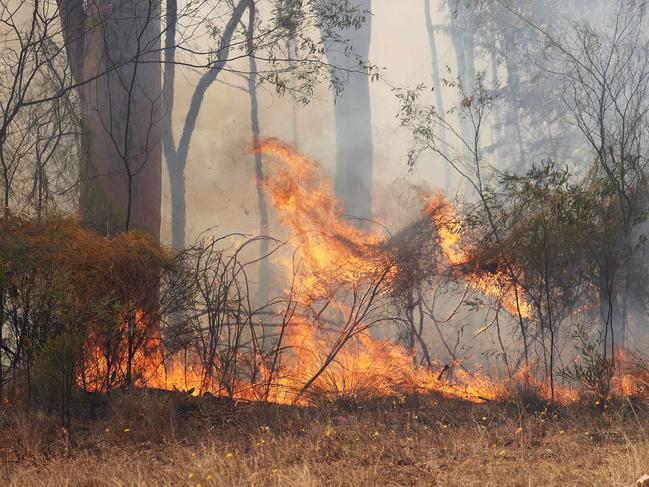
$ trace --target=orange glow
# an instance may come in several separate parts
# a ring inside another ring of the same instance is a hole
[[[507,265],[497,264],[493,270],[482,269],[472,261],[472,254],[462,242],[463,223],[453,205],[441,195],[436,195],[428,200],[425,210],[426,214],[430,216],[432,224],[437,228],[440,248],[451,266],[455,269],[455,273],[464,278],[468,285],[499,301],[506,310],[515,316],[519,314],[524,318],[528,318],[532,312],[528,303],[524,301],[522,289],[512,278],[523,274],[511,264]]]
[[[254,378],[238,376],[228,391],[214,377],[207,377],[197,358],[175,356],[165,360],[159,333],[154,326],[150,333],[146,332],[146,319],[138,312],[132,325],[148,337],[132,358],[134,386],[187,391],[195,395],[207,393],[242,400],[267,400],[278,403],[306,404],[315,400],[331,400],[339,397],[394,396],[411,393],[436,393],[475,402],[498,399],[508,392],[506,382],[496,382],[481,372],[468,373],[459,362],[448,366],[435,361],[430,368],[417,365],[414,355],[392,341],[373,338],[362,321],[357,323],[333,318],[354,314],[357,303],[349,303],[351,298],[337,295],[339,290],[357,288],[378,275],[382,275],[386,286],[376,288],[378,294],[387,293],[398,268],[387,249],[388,238],[382,232],[360,228],[343,217],[339,203],[319,165],[300,154],[291,146],[274,139],[263,139],[253,149],[269,158],[265,186],[281,222],[288,230],[297,258],[299,283],[291,289],[291,298],[305,310],[295,313],[286,326],[282,344],[284,350],[275,366],[261,353],[244,359],[256,363]],[[474,261],[472,249],[465,244],[463,222],[455,207],[440,194],[427,200],[424,213],[436,232],[439,248],[454,276],[494,300],[510,313],[526,318],[532,314],[518,281],[521,272],[512,266],[500,262],[486,269]],[[91,390],[105,390],[113,369],[124,374],[127,358],[123,352],[116,355],[117,364],[110,367],[103,353],[108,348],[98,335],[88,340],[89,359],[85,373],[78,381]],[[331,301],[327,307],[327,326],[314,323],[312,306],[323,301]],[[521,370],[516,380],[534,386],[550,398],[549,385],[533,381],[528,370]],[[562,386],[554,392],[559,403],[570,403],[578,398],[577,391]],[[626,394],[636,390],[636,383],[622,375],[618,388]],[[115,344],[120,350],[127,349],[126,334],[129,325],[127,319]],[[283,263],[286,281],[291,281],[294,261]],[[216,361],[214,369],[218,371],[222,364]]]

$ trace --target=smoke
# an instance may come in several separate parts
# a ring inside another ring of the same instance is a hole
[[[395,2],[391,0],[373,0],[373,18],[370,62],[383,68],[381,80],[370,83],[374,163],[373,193],[374,217],[396,233],[405,222],[416,220],[420,207],[419,193],[430,193],[440,188],[452,196],[463,189],[458,177],[447,188],[446,163],[433,155],[425,155],[411,172],[406,164],[412,133],[399,127],[399,121],[395,116],[400,107],[393,88],[412,87],[422,82],[429,87],[433,84],[429,39],[423,2]],[[259,227],[254,161],[249,149],[252,139],[249,98],[246,79],[234,72],[224,72],[221,78],[207,93],[189,154],[186,176],[187,192],[187,241],[191,242],[205,229],[217,235],[239,232],[257,235]],[[272,86],[262,84],[258,90],[260,132],[263,137],[275,137],[289,141],[299,132],[299,150],[322,164],[331,181],[335,178],[336,142],[333,97],[324,78],[309,104],[295,108],[291,96],[279,96]],[[458,74],[453,42],[446,28],[450,16],[444,1],[432,0],[431,14],[437,43],[438,65],[442,78],[450,80]],[[559,158],[561,163],[570,162],[583,147],[574,144],[571,153],[559,152],[550,143],[526,147],[526,161],[517,160],[518,149],[507,147],[505,151],[488,151],[488,163],[501,169],[547,157]],[[609,27],[612,20],[607,14],[606,2],[599,2],[590,9],[583,9],[583,1],[567,2],[562,18],[556,19],[552,32],[560,31],[559,25],[587,21],[603,28]],[[465,337],[474,335],[488,344],[469,341],[465,353],[497,348],[493,336],[483,333],[485,315],[469,309],[459,315]],[[182,128],[184,112],[198,79],[198,73],[180,68],[177,81],[174,129],[178,134]],[[497,76],[505,94],[512,95],[506,66],[501,62],[492,71],[487,53],[476,51],[476,69]],[[543,83],[557,83],[539,67],[538,76],[519,80],[526,92],[532,92]],[[163,181],[163,241],[169,241],[170,215],[168,181]],[[445,87],[441,95],[447,108],[459,104],[459,96],[453,88]],[[280,238],[289,237],[275,215],[271,215],[270,235]],[[486,127],[484,145],[491,143],[498,134],[498,128]],[[528,116],[526,101],[521,98],[513,110],[523,117]],[[539,122],[538,132],[521,134],[531,141],[546,128]],[[511,14],[503,10],[501,22],[519,23]],[[550,100],[557,109],[553,116],[561,119],[560,100]],[[521,62],[529,54],[520,50],[514,62]],[[232,67],[246,72],[246,60]],[[512,121],[501,106],[501,121]],[[547,26],[547,19],[541,17],[530,19]],[[448,295],[448,307],[452,309],[454,298]],[[537,40],[540,45],[546,41],[536,32]],[[567,123],[565,133],[574,133]],[[521,39],[512,39],[515,47]],[[431,103],[436,96],[429,92]]]
[[[217,233],[238,232],[257,233],[259,224],[254,191],[255,183],[253,161],[248,151],[251,142],[250,103],[246,90],[246,80],[228,71],[207,93],[189,153],[187,172],[187,223],[188,241],[204,230],[214,227]],[[397,178],[435,187],[444,186],[445,168],[440,161],[426,160],[410,174],[405,163],[411,135],[405,130],[400,130],[395,115],[399,107],[391,86],[408,86],[416,82],[430,82],[432,74],[430,64],[417,56],[404,56],[404,53],[421,53],[427,60],[429,47],[422,2],[413,2],[407,9],[388,0],[375,0],[370,59],[373,64],[386,68],[384,74],[388,82],[378,81],[371,83],[374,144],[374,175],[375,212],[381,218],[389,218],[383,199],[375,196],[390,193],[389,188]],[[334,175],[336,151],[333,96],[329,91],[327,79],[323,79],[310,104],[298,107],[297,116],[300,150],[321,162],[332,179]],[[258,90],[261,135],[291,141],[294,133],[291,96],[278,96],[272,86],[262,84]],[[194,72],[179,68],[175,101],[174,130],[179,133],[198,75]],[[170,214],[168,180],[163,185],[163,241],[169,241]],[[453,63],[449,41],[442,38],[439,46],[441,66]],[[444,21],[444,14],[433,7],[433,15],[440,24]],[[245,72],[247,62],[235,66]]]

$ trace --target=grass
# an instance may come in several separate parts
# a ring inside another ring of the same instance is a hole
[[[48,485],[93,486],[159,485],[190,486],[357,486],[365,485],[512,486],[629,486],[644,473],[649,473],[649,441],[643,427],[649,424],[649,410],[626,400],[606,407],[584,404],[551,412],[531,412],[516,404],[471,404],[433,397],[394,398],[360,404],[352,402],[318,408],[297,408],[267,405],[235,405],[213,398],[189,398],[141,392],[131,396],[117,395],[99,409],[95,419],[76,420],[70,436],[55,418],[32,412],[0,411],[0,486]]]

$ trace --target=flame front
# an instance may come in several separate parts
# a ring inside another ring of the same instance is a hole
[[[294,259],[281,262],[286,282],[294,281],[289,291],[291,301],[299,304],[301,311],[295,311],[284,327],[281,358],[274,361],[259,351],[246,359],[256,363],[255,378],[236,378],[235,385],[225,388],[207,374],[192,357],[173,357],[164,361],[159,333],[152,333],[143,351],[130,358],[139,372],[134,376],[133,385],[188,391],[194,394],[208,393],[243,400],[268,400],[273,402],[305,404],[315,398],[330,399],[343,396],[395,396],[407,393],[439,393],[476,402],[495,399],[505,393],[504,383],[498,383],[479,373],[469,374],[458,362],[449,367],[434,361],[429,368],[416,365],[415,356],[393,341],[377,339],[369,331],[368,313],[361,305],[370,290],[380,297],[389,292],[392,281],[399,274],[399,265],[390,251],[389,238],[381,232],[367,229],[368,225],[356,225],[343,217],[339,203],[319,165],[300,154],[291,146],[274,139],[262,139],[253,149],[268,157],[266,189],[282,223],[288,229],[295,252]],[[510,313],[525,318],[530,316],[530,307],[524,300],[518,277],[521,273],[511,265],[499,263],[485,268],[473,261],[474,252],[464,243],[463,223],[454,206],[440,194],[427,200],[423,213],[425,224],[434,227],[438,246],[454,276],[490,297]],[[101,352],[102,348],[91,341],[89,346],[94,367],[79,380],[87,387],[102,391],[109,378],[110,366]],[[575,400],[577,393],[564,387],[558,394],[559,401],[568,402]],[[352,298],[339,293],[341,289],[360,293]],[[623,379],[619,389],[630,390],[634,387]],[[529,373],[524,372],[524,382],[531,383]],[[144,321],[141,316],[136,316],[136,326]],[[216,371],[222,366],[218,361],[213,365]]]

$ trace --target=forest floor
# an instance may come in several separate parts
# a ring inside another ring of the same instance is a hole
[[[420,485],[455,486],[630,486],[644,473],[649,473],[649,409],[628,400],[609,405],[583,404],[553,411],[532,411],[516,404],[475,404],[433,397],[392,398],[362,404],[350,402],[314,408],[243,404],[233,405],[215,398],[195,398],[141,392],[133,396],[115,395],[94,419],[73,420],[71,436],[61,426],[60,418],[0,408],[0,486],[52,485],[57,486],[273,486],[374,486]]]

